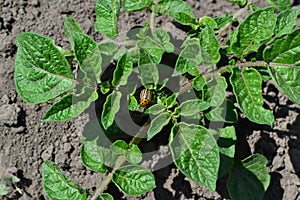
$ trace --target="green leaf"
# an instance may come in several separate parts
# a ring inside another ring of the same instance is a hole
[[[207,83],[207,88],[205,91],[205,101],[210,102],[211,106],[216,107],[220,106],[224,101],[226,97],[226,93],[227,83],[225,77],[223,77],[218,73],[215,78]]]
[[[146,109],[145,113],[148,114],[157,115],[164,111],[165,109],[165,107],[161,104],[155,104]]]
[[[291,5],[289,0],[266,0],[269,4],[275,7],[276,9],[281,10],[287,10],[291,8]]]
[[[148,36],[138,41],[138,47],[140,48],[139,57],[139,65],[144,64],[152,63],[156,63],[156,64],[160,63],[164,50],[162,46],[158,44]]]
[[[214,18],[214,20],[217,24],[217,29],[221,29],[221,28],[225,27],[226,24],[232,21],[233,17],[230,13],[226,13],[226,15],[224,16],[222,16]]]
[[[75,85],[75,80],[73,80],[73,74],[70,66],[68,62],[64,57],[51,39],[34,33],[27,32],[20,34],[17,38],[16,44],[18,47],[15,63],[14,80],[18,94],[28,103],[36,104],[46,102],[55,98],[68,91],[72,90]]]
[[[65,17],[63,18],[64,24],[64,32],[66,36],[69,40],[72,46],[72,49],[74,44],[73,41],[73,34],[76,32],[83,33],[83,32],[80,26],[76,21],[74,18],[70,17]]]
[[[133,65],[132,61],[130,59],[127,54],[124,54],[120,60],[118,61],[117,66],[114,72],[112,83],[112,84],[114,87],[118,87],[122,85],[126,85],[127,84],[127,80],[132,71]]]
[[[115,141],[112,145],[111,143],[110,149],[111,149],[113,153],[118,154],[124,154],[127,150],[129,147],[129,146],[125,141],[121,140],[119,140]]]
[[[158,70],[155,64],[151,63],[147,64],[143,64],[138,66],[138,68],[140,75],[141,81],[143,85],[144,86],[148,89],[151,89],[149,85],[149,84],[153,85],[157,85],[159,79],[159,75]]]
[[[111,167],[112,168],[114,166],[117,159],[117,155],[113,154],[111,150],[110,149],[99,146],[97,144],[98,137],[91,141],[83,141],[83,142],[80,153],[81,159],[83,163],[83,165],[93,171],[103,173],[106,171],[107,167]]]
[[[93,51],[95,51],[97,44],[91,37],[84,33],[80,33],[76,32],[72,34],[74,42],[74,51],[76,60],[78,61],[80,65],[84,62],[86,58],[88,58]]]
[[[300,56],[295,56],[300,54],[300,29],[297,29],[289,35],[287,37],[276,40],[271,46],[265,49],[263,53],[263,57],[266,62],[270,62],[286,64],[292,64],[296,66],[300,66]]]
[[[194,27],[198,25],[198,21],[194,16],[193,12],[189,4],[181,0],[161,0],[151,8],[156,15],[165,15],[173,17],[176,21],[184,25],[186,25]]]
[[[129,94],[129,98],[128,109],[132,111],[136,110],[136,109],[138,105],[138,103],[135,97],[130,95]]]
[[[216,189],[216,183],[218,176],[219,162],[220,164],[219,152],[217,144],[214,138],[204,127],[198,126],[190,126],[184,123],[179,123],[177,127],[173,126],[169,145],[171,150],[173,159],[176,165],[179,169],[186,177],[190,178],[196,182],[203,185],[207,187],[213,191]]]
[[[213,109],[207,113],[205,115],[209,121],[216,121],[229,123],[233,123],[237,121],[238,119],[238,114],[232,101],[226,99],[220,106]]]
[[[200,52],[200,44],[198,39],[194,38],[190,39],[185,41],[184,42],[182,46],[184,48],[181,52],[176,62],[174,76],[188,72],[192,75],[197,76],[199,76],[200,72],[199,71],[198,66],[201,62],[202,58]]]
[[[68,200],[72,199],[77,200],[86,200],[87,196],[86,191],[81,188],[69,179],[64,176],[60,170],[53,162],[49,161],[44,161],[42,165],[42,170],[43,184],[44,190],[47,196],[52,200]]]
[[[99,198],[98,196],[96,200],[114,200],[113,196],[111,194],[107,193],[102,193]]]
[[[131,166],[126,166],[122,167],[115,171],[113,175],[112,181],[116,184],[118,188],[126,194],[131,196],[140,195],[149,191],[150,191],[156,187],[154,175],[147,169],[139,166],[129,165]]]
[[[179,94],[177,93],[173,93],[171,96],[167,97],[166,101],[164,102],[166,107],[167,108],[171,108],[177,104],[177,98]]]
[[[99,43],[98,44],[98,48],[101,53],[107,55],[107,56],[111,56],[115,54],[115,52],[120,48],[113,42],[101,42]]]
[[[102,68],[102,60],[101,53],[97,47],[97,43],[91,38],[87,35],[83,33],[81,33],[75,32],[74,34],[73,32],[74,49],[75,57],[79,64],[80,68],[84,73],[87,80],[92,83],[96,82],[99,83],[101,82],[100,79]]]
[[[95,10],[96,16],[96,21],[94,25],[95,26],[95,30],[104,34],[108,37],[113,39],[114,38],[118,35],[118,20],[120,13],[120,0],[99,0],[96,4]]]
[[[147,133],[148,135],[147,140],[149,141],[151,139],[162,130],[162,128],[168,124],[171,118],[171,117],[170,113],[166,112],[162,112],[152,120],[149,128]]]
[[[198,91],[203,90],[203,86],[204,87],[206,83],[206,79],[202,76],[200,76],[202,75],[198,76],[194,78],[192,84],[193,88],[197,90]]]
[[[242,72],[236,67],[232,67],[232,73],[230,77],[230,82],[233,88],[233,91],[236,97],[238,105],[243,112],[246,116],[250,120],[259,124],[265,124],[272,125],[274,121],[274,117],[272,111],[263,108],[262,85],[262,80],[259,73],[253,68],[242,68]]]
[[[104,105],[101,117],[101,121],[104,128],[106,130],[113,124],[115,116],[115,114],[119,111],[120,107],[121,93],[118,91],[114,91],[109,95],[107,96],[106,101],[104,104]]]
[[[266,191],[270,183],[270,176],[266,167],[266,166],[268,163],[268,161],[266,157],[265,157],[261,154],[254,154],[247,158],[243,160],[242,159],[243,166],[254,174],[264,186],[264,190]]]
[[[292,101],[295,103],[300,104],[300,85],[298,82],[300,79],[300,69],[284,66],[278,66],[276,67],[269,67],[269,70],[273,80],[277,86],[280,91],[285,95]]]
[[[241,196],[246,200],[256,200],[263,199],[265,192],[270,182],[270,176],[267,170],[266,165],[268,162],[266,158],[262,155],[258,154],[255,154],[242,161],[239,161],[232,170],[227,183],[227,186],[231,199],[236,200],[240,199]]]
[[[165,30],[161,29],[156,29],[152,32],[153,36],[153,39],[157,45],[158,46],[163,50],[166,52],[170,53],[174,51],[174,46],[170,41],[170,37],[168,33]]]
[[[53,104],[47,112],[42,119],[42,121],[65,121],[80,115],[84,110],[88,108],[93,101],[97,100],[98,96],[98,95],[95,89],[86,86],[80,94],[69,94],[63,97],[57,102]]]
[[[288,10],[280,12],[277,16],[277,20],[276,25],[274,30],[274,34],[276,38],[279,38],[284,35],[289,34],[292,32],[297,23],[297,17],[300,13],[300,9],[296,9],[298,10]]]
[[[174,113],[184,116],[190,116],[194,115],[199,112],[203,111],[209,108],[210,107],[210,103],[207,102],[199,99],[190,99],[192,100],[188,100],[181,103],[179,107],[176,107]]]
[[[125,11],[130,12],[138,11],[143,10],[149,8],[152,4],[152,0],[123,0],[122,5]]]
[[[199,21],[199,25],[202,27],[206,27],[208,26],[213,29],[218,27],[218,26],[214,19],[208,16],[204,16],[200,18]],[[201,33],[203,30],[202,28],[202,30]]]
[[[262,42],[268,39],[270,39],[273,34],[276,21],[276,17],[274,14],[274,7],[269,7],[264,9],[258,10],[249,15],[243,22],[239,25],[238,30],[234,37],[231,41],[230,47],[234,54],[239,57],[243,57],[247,55],[252,52],[256,52],[261,45]]]
[[[242,7],[246,5],[247,4],[247,0],[226,0],[229,2],[236,3],[240,6]]]
[[[220,136],[217,142],[219,147],[220,157],[220,163],[219,174],[219,178],[222,177],[231,170],[234,164],[235,145],[237,140],[237,139],[234,127],[232,126],[228,126],[230,127],[227,127],[220,129]]]
[[[298,29],[286,37],[275,41],[270,47],[265,49],[263,53],[264,59],[268,62],[278,63],[278,65],[273,67],[269,67],[269,72],[276,85],[278,86],[279,90],[283,93],[290,99],[294,102],[300,104],[300,96],[298,80],[300,75],[300,69],[296,68],[291,65],[300,66],[300,60],[299,56],[294,56],[300,54],[300,29]],[[281,66],[280,63],[285,64],[289,64],[292,66]]]
[[[125,158],[128,162],[132,164],[136,164],[140,162],[142,159],[142,153],[136,144],[131,144],[129,149],[125,152]]]
[[[215,35],[214,31],[211,26],[206,26],[201,32],[200,37],[199,35],[200,42],[200,46],[210,55],[213,60],[215,64],[219,62],[220,58],[221,58],[219,50],[220,50],[220,45],[218,40],[216,36]]]

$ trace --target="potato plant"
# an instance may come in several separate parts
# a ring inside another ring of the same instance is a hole
[[[215,192],[217,180],[227,175],[227,187],[231,199],[262,199],[271,179],[266,167],[268,161],[262,154],[254,154],[242,160],[235,159],[235,148],[237,136],[233,125],[241,115],[258,124],[272,125],[274,121],[273,111],[265,108],[262,93],[262,83],[271,80],[282,93],[295,103],[300,104],[300,70],[300,30],[296,25],[296,20],[300,10],[293,10],[288,0],[277,1],[267,0],[271,7],[261,8],[247,0],[227,0],[239,4],[239,11],[214,18],[204,16],[199,19],[195,17],[190,6],[182,0],[122,0],[99,0],[95,6],[96,19],[94,29],[108,38],[98,43],[83,31],[74,18],[64,17],[64,32],[71,45],[71,49],[67,50],[55,45],[54,41],[47,37],[31,32],[21,33],[17,38],[16,42],[18,49],[15,60],[14,80],[18,94],[26,103],[39,104],[57,100],[45,114],[41,121],[66,121],[78,116],[99,98],[104,99],[99,120],[102,130],[114,138],[122,134],[116,123],[118,111],[125,110],[149,117],[129,141],[111,138],[109,146],[104,140],[103,135],[91,140],[82,138],[81,157],[83,165],[93,171],[106,174],[103,182],[95,191],[83,189],[66,177],[52,161],[44,161],[42,168],[44,192],[51,199],[81,200],[92,199],[112,200],[113,196],[105,192],[108,184],[112,182],[123,192],[128,195],[140,195],[154,189],[156,185],[154,176],[150,170],[139,165],[143,156],[138,144],[144,137],[148,141],[161,134],[163,129],[163,137],[169,137],[169,144],[174,164],[187,177]],[[128,32],[124,41],[119,41],[118,22],[121,7],[127,12],[135,12],[143,10],[150,13],[149,22],[145,22],[142,27],[134,27]],[[178,42],[172,36],[172,32],[157,27],[156,20],[158,16],[169,16],[188,29],[185,40],[177,47]],[[110,67],[114,70],[110,78],[103,78],[105,70]],[[166,55],[172,55],[176,61],[173,65],[170,60],[165,59]],[[222,127],[213,128],[210,124],[214,122],[222,123]],[[229,99],[226,93],[233,92],[235,99]],[[239,23],[231,32],[232,25]],[[240,19],[246,12],[248,17]],[[224,37],[226,31],[228,36]]]

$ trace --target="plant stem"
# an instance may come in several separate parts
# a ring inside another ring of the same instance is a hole
[[[155,26],[156,22],[155,13],[153,12],[151,12],[150,19],[150,27],[151,33],[155,30]]]
[[[108,184],[109,185],[112,180],[113,175],[117,169],[118,169],[125,163],[125,159],[124,155],[120,155],[122,156],[119,156],[111,172],[108,172],[107,175],[104,180],[101,184],[97,189],[93,196],[92,196],[90,200],[94,200],[107,189]],[[132,139],[129,144],[129,145],[133,144],[137,144],[142,140],[144,135],[146,135],[146,130],[147,132],[150,121],[147,121],[139,131]]]
[[[249,62],[237,63],[234,65],[227,65],[223,66],[220,68],[204,74],[201,75],[207,80],[211,78],[211,76],[217,73],[223,74],[226,72],[226,68],[232,67],[236,66],[240,68],[247,67],[264,67],[271,66],[269,67],[283,66],[295,68],[300,70],[300,66],[295,66],[291,64],[287,64],[273,63],[268,63],[264,61],[259,61],[255,62]],[[185,82],[183,86],[181,86],[180,91],[181,92],[187,91],[191,89],[192,87],[192,80]]]

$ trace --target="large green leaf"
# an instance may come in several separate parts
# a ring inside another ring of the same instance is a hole
[[[83,141],[83,142],[80,153],[81,159],[84,165],[85,166],[91,170],[97,172],[104,173],[108,167],[112,168],[114,166],[118,156],[112,153],[112,152],[109,148],[105,148],[97,145],[97,143],[98,137],[91,141]]]
[[[268,62],[278,63],[285,64],[291,64],[296,66],[300,66],[300,56],[296,56],[300,54],[300,29],[297,29],[286,37],[277,40],[269,47],[264,50],[263,55],[264,60]]]
[[[163,127],[168,124],[171,118],[171,117],[170,113],[166,112],[163,112],[157,116],[152,120],[149,128],[147,133],[148,133],[147,141],[148,139],[148,141],[162,130]]]
[[[95,25],[95,30],[104,34],[108,37],[111,38],[115,38],[118,34],[118,20],[120,12],[120,0],[98,0],[95,7],[96,19]]]
[[[81,114],[85,109],[89,107],[90,103],[98,99],[98,95],[95,89],[86,86],[80,94],[69,94],[61,98],[59,101],[52,105],[43,118],[42,121],[65,121],[75,117]]]
[[[232,73],[230,77],[230,82],[233,87],[233,91],[236,97],[239,106],[248,119],[259,124],[265,124],[272,125],[274,121],[274,117],[272,111],[263,108],[262,85],[262,80],[259,73],[253,68],[242,68],[241,72],[237,66],[232,69]]]
[[[210,55],[213,60],[215,64],[218,63],[221,57],[219,50],[220,48],[220,44],[216,36],[215,35],[213,28],[209,27],[211,26],[206,26],[201,32],[200,37],[199,35],[200,41],[200,46]]]
[[[83,33],[75,32],[74,34],[73,32],[74,50],[76,60],[79,62],[80,69],[85,73],[85,79],[86,79],[92,83],[96,83],[94,82],[100,83],[100,77],[102,69],[102,59],[100,50],[97,47],[97,43],[91,38],[87,35]]]
[[[154,175],[147,169],[139,166],[131,165],[130,166],[126,166],[122,167],[115,171],[113,175],[112,181],[116,184],[118,188],[126,194],[132,196],[136,195],[140,195],[149,191],[150,191],[156,187]]]
[[[43,183],[44,190],[48,197],[52,200],[85,200],[87,199],[87,195],[86,191],[81,188],[69,179],[64,176],[60,170],[53,162],[49,161],[44,161],[42,165],[42,169]]]
[[[101,121],[103,126],[105,130],[113,124],[115,116],[115,114],[119,111],[120,107],[121,93],[118,91],[114,91],[109,95],[107,96],[106,101],[104,104],[104,105],[101,117]]]
[[[198,24],[198,21],[194,16],[193,12],[189,4],[181,0],[162,0],[152,7],[154,13],[158,15],[167,15],[172,17],[178,22],[184,25],[188,25],[194,27],[195,29]]]
[[[300,66],[300,56],[296,56],[300,54],[300,29],[298,29],[286,37],[275,41],[269,48],[266,48],[263,54],[264,59],[268,62],[273,62],[274,66],[277,62],[279,65],[273,67],[269,67],[269,71],[271,76],[275,83],[278,87],[280,91],[286,95],[289,99],[298,104],[300,104],[300,86],[298,83],[300,76],[300,70],[298,66]],[[292,65],[292,66],[281,66],[281,64],[288,64]],[[293,66],[297,66],[297,67],[293,67]]]
[[[213,136],[204,127],[198,126],[190,126],[184,123],[180,123],[173,127],[170,140],[170,146],[172,153],[173,160],[174,160],[176,165],[179,169],[186,177],[190,178],[196,182],[201,184],[207,187],[213,191],[216,189],[216,182],[218,177],[218,173],[220,161],[219,152],[218,146]]]
[[[300,13],[300,9],[296,9],[298,10],[288,10],[280,12],[277,16],[277,20],[276,25],[274,30],[274,34],[276,38],[278,38],[286,34],[288,34],[292,32],[297,23],[297,17]]]
[[[75,85],[75,80],[73,80],[73,76],[71,68],[68,62],[64,57],[51,39],[34,33],[26,32],[28,33],[23,33],[18,36],[16,43],[18,47],[18,51],[16,56],[15,63],[14,80],[18,94],[27,102],[36,104],[46,102],[57,97],[64,93],[73,89]]]
[[[262,42],[268,39],[270,39],[273,34],[276,21],[276,17],[274,14],[274,7],[269,7],[267,8],[258,10],[249,15],[238,27],[238,31],[231,40],[230,46],[232,51],[235,55],[239,57],[243,57],[247,55],[252,52],[256,52],[261,45]]]
[[[122,3],[123,8],[128,12],[132,12],[142,10],[149,8],[152,4],[152,0],[123,0]]]
[[[130,59],[127,54],[124,54],[120,60],[118,61],[117,66],[114,72],[112,83],[112,85],[116,87],[118,86],[125,85],[127,82],[127,80],[132,71],[133,65],[132,61]]]
[[[231,199],[238,200],[242,197],[246,200],[262,200],[265,192],[270,182],[270,176],[267,170],[266,165],[268,162],[266,158],[262,155],[258,154],[255,154],[242,161],[238,161],[235,165],[230,174],[227,184],[228,189]]]
[[[277,8],[275,9],[282,10],[287,10],[291,8],[291,5],[289,0],[266,0],[269,4],[275,7]]]

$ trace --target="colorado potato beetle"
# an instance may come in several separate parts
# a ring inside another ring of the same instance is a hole
[[[144,89],[140,92],[140,102],[141,106],[145,107],[150,103],[151,99],[151,94],[150,90]]]

